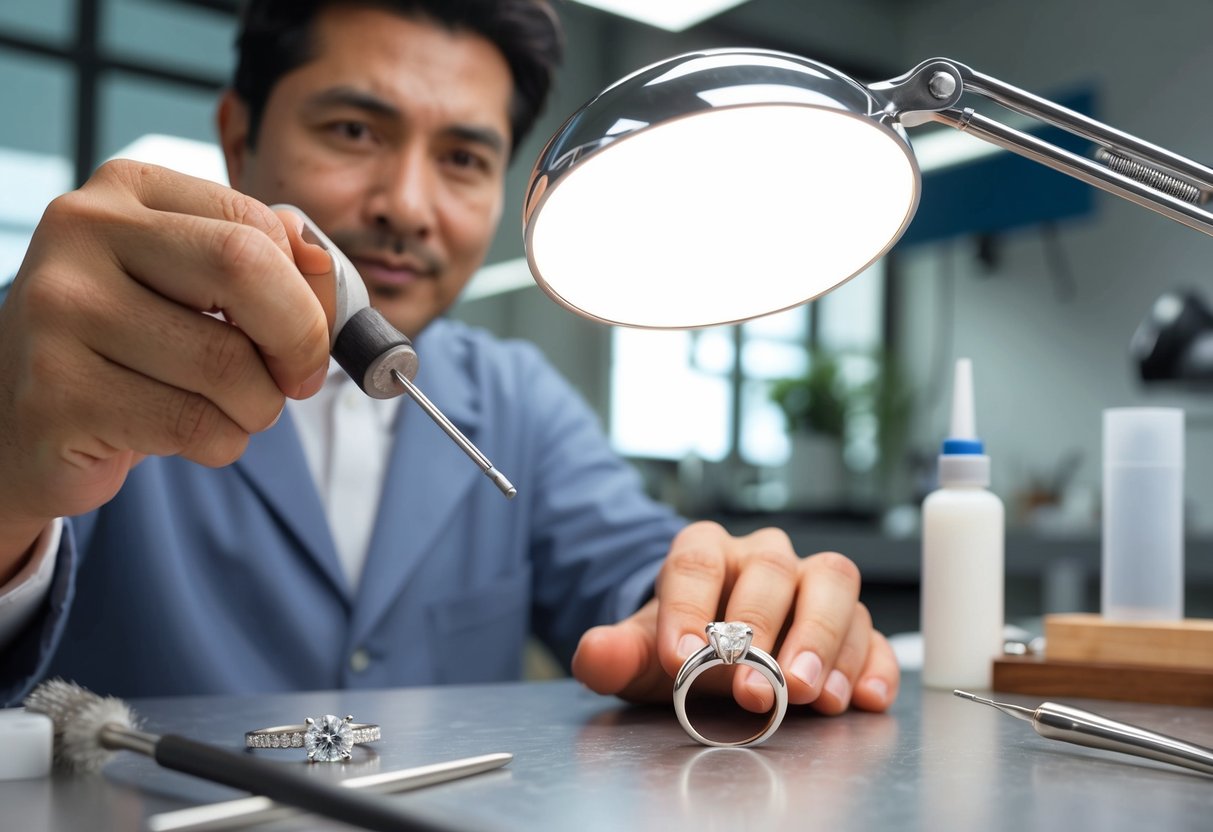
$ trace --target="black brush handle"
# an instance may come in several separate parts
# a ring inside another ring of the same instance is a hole
[[[259,759],[250,755],[233,752],[179,736],[163,735],[156,744],[154,758],[161,766],[249,792],[349,824],[381,832],[450,832],[449,827],[441,827],[406,814],[381,798],[304,776],[282,764]]]

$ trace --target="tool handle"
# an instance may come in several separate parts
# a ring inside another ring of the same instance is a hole
[[[1213,775],[1213,750],[1133,725],[1112,720],[1087,711],[1047,701],[1037,709],[1032,724],[1037,733],[1044,737],[1094,748],[1115,751],[1156,760]]]
[[[343,369],[368,396],[381,399],[395,397],[405,392],[390,374],[394,369],[410,380],[415,377],[418,367],[418,359],[409,339],[393,327],[377,310],[369,306],[355,312],[337,334],[332,347],[332,355]]]
[[[405,814],[381,798],[343,788],[335,784],[306,777],[284,765],[233,752],[179,736],[163,735],[156,744],[154,757],[161,766],[256,794],[352,825],[381,832],[440,832],[443,828]]]

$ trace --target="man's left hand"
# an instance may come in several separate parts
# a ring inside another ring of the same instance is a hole
[[[753,644],[774,656],[786,674],[789,704],[809,705],[825,714],[840,714],[850,706],[871,711],[885,711],[896,697],[900,672],[889,642],[874,628],[867,608],[859,601],[860,577],[856,564],[841,554],[829,552],[798,558],[787,535],[778,529],[764,529],[743,537],[733,537],[715,523],[701,522],[687,527],[675,539],[657,581],[655,597],[632,616],[614,625],[595,627],[584,634],[573,660],[573,675],[592,690],[640,702],[671,698],[673,678],[686,658],[707,644],[703,629],[710,621],[741,621],[753,627]],[[722,695],[730,691],[741,706],[758,713],[771,709],[774,693],[759,673],[742,666],[728,678],[716,681]]]

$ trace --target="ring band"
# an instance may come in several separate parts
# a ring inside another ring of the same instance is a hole
[[[378,724],[353,723],[353,716],[347,716],[343,719],[333,715],[325,715],[319,719],[307,718],[305,724],[276,726],[245,732],[245,748],[306,748],[308,759],[312,761],[332,762],[351,759],[353,745],[381,740],[381,730]]]
[[[738,747],[758,744],[766,740],[777,730],[785,715],[787,707],[787,687],[785,678],[777,662],[766,652],[752,645],[752,628],[741,622],[712,622],[705,629],[710,643],[686,659],[675,678],[674,689],[674,706],[680,724],[691,737],[702,744],[717,747]],[[771,684],[775,697],[775,704],[767,723],[758,733],[748,739],[727,742],[708,739],[699,733],[691,724],[686,714],[686,697],[691,686],[697,677],[716,665],[744,664],[759,672]]]

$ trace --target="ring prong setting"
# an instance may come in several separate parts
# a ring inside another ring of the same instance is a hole
[[[719,658],[727,665],[735,664],[742,659],[750,648],[753,636],[752,627],[742,622],[711,622],[705,629],[709,642]]]
[[[309,720],[307,730],[304,737],[304,746],[307,750],[307,756],[310,761],[330,762],[352,759],[353,732],[350,726],[352,715],[343,719],[330,714],[325,716],[318,722],[313,719]]]

